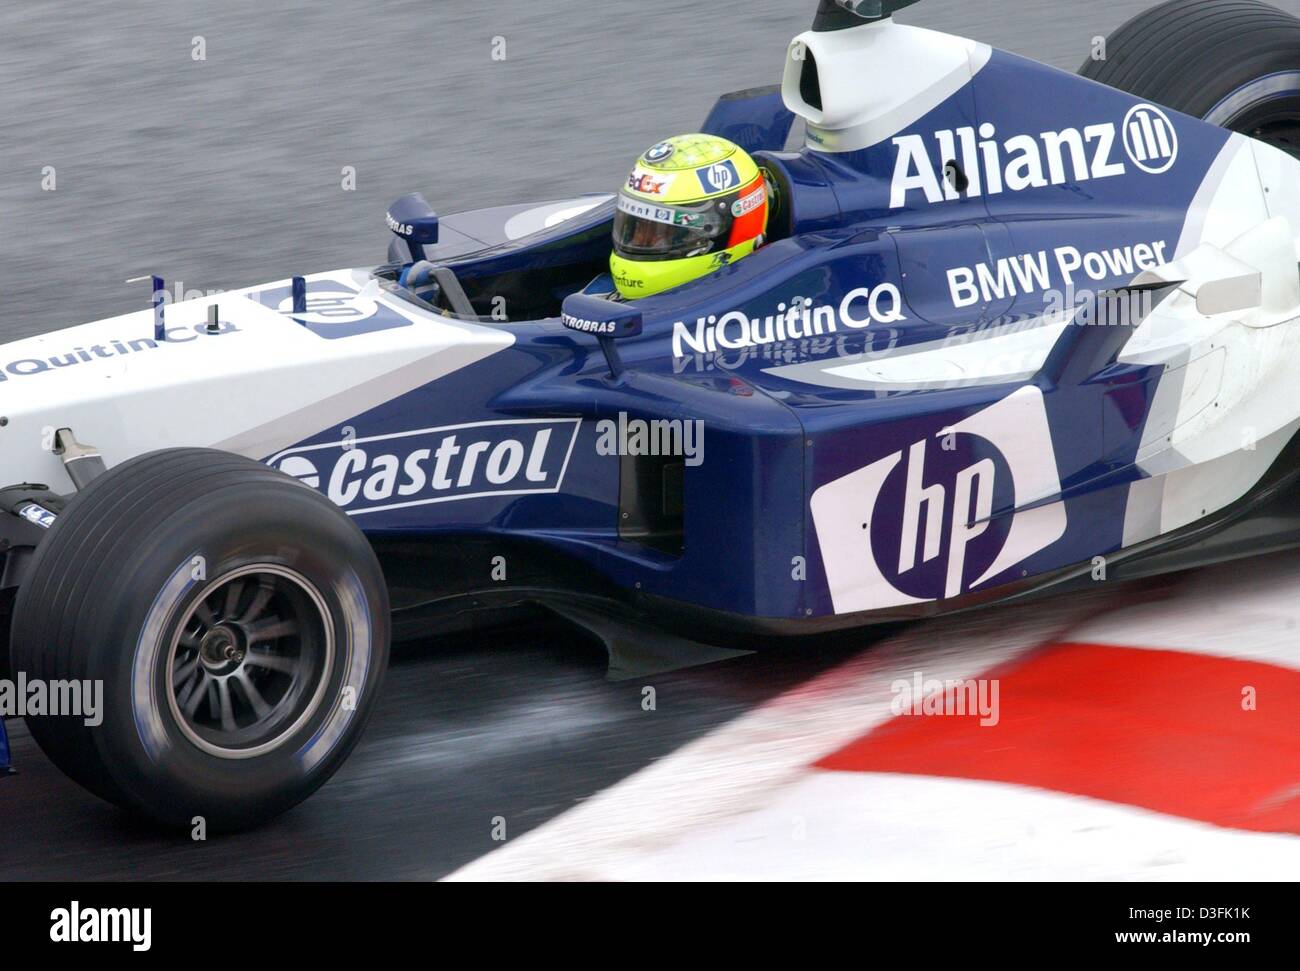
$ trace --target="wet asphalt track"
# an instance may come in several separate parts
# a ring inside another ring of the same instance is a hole
[[[99,5],[52,1],[0,6],[0,339],[10,339],[141,307],[146,294],[122,280],[152,271],[191,288],[229,288],[337,266],[375,263],[384,253],[383,210],[400,193],[420,188],[441,211],[610,189],[645,145],[698,124],[717,93],[777,81],[786,41],[809,23],[813,0],[612,2],[472,0],[280,3],[125,2]],[[533,633],[404,648],[393,665],[379,712],[360,747],[338,776],[306,804],[259,832],[197,844],[144,830],[60,776],[17,723],[10,723],[20,775],[0,782],[0,878],[433,878],[491,850],[492,817],[503,816],[512,838],[870,642],[871,631],[841,645],[755,655],[642,681],[607,683],[601,656],[564,636]],[[1058,0],[926,0],[899,20],[961,33],[1074,70],[1091,42],[1149,4],[1144,0],[1076,4]],[[642,684],[658,689],[658,711],[641,710]],[[342,167],[356,167],[356,192],[340,190]],[[44,166],[55,168],[57,191],[40,189]],[[507,60],[491,60],[493,37],[505,38]],[[206,41],[207,60],[190,59],[195,36]],[[1300,0],[1279,0],[1278,5],[1300,14]]]
[[[79,789],[46,760],[20,723],[12,723],[15,762],[22,773],[0,781],[0,879],[428,879],[443,876],[500,845],[491,839],[497,816],[505,819],[507,838],[520,835],[689,741],[859,650],[868,638],[857,634],[837,646],[753,656],[675,673],[616,683],[604,680],[604,655],[560,635],[516,634],[402,648],[390,670],[381,707],[357,750],[330,783],[300,807],[258,831],[200,843],[147,828]],[[642,688],[655,686],[656,711],[642,710]]]

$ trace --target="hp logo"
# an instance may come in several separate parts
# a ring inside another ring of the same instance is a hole
[[[1142,103],[1130,109],[1123,122],[1123,135],[1125,148],[1129,157],[1138,168],[1150,174],[1161,174],[1169,170],[1175,163],[1178,152],[1178,140],[1177,133],[1170,119],[1161,109],[1150,104]]]
[[[731,187],[736,179],[736,172],[733,166],[726,162],[711,165],[707,168],[705,177],[709,186],[716,191],[722,191]]]
[[[283,314],[304,322],[320,325],[341,324],[351,323],[374,316],[380,310],[377,302],[368,295],[351,291],[327,291],[319,290],[309,292],[306,298],[306,311],[302,313],[293,313],[292,295],[280,301],[277,309]]]

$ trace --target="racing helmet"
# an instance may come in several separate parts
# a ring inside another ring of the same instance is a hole
[[[750,254],[763,242],[768,220],[768,190],[760,168],[742,148],[723,138],[702,133],[677,136],[654,145],[639,158],[617,200],[610,267],[615,286],[623,297],[633,299],[659,293],[703,276]]]

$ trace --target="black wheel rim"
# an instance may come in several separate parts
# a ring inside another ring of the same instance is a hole
[[[172,715],[184,735],[201,750],[225,758],[247,758],[268,753],[289,739],[320,706],[333,665],[334,634],[329,612],[317,589],[301,573],[276,565],[252,565],[229,573],[209,583],[192,599],[173,638],[167,664],[165,688]]]
[[[1206,114],[1205,120],[1229,129],[1258,139],[1300,159],[1300,70],[1272,74],[1248,83],[1230,94]]]

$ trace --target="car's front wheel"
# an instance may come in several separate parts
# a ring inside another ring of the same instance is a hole
[[[357,740],[377,698],[388,655],[389,621],[386,587],[372,549],[355,525],[324,497],[276,471],[244,458],[212,450],[174,449],[141,456],[101,475],[73,500],[38,549],[15,605],[11,649],[12,670],[82,697],[81,710],[28,716],[32,734],[59,768],[100,796],[166,824],[192,827],[199,817],[213,830],[247,827],[274,816],[307,797],[339,767]]]

